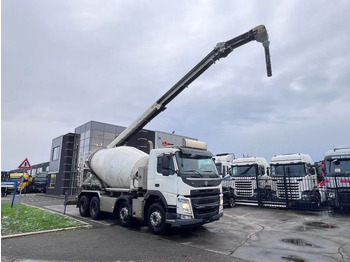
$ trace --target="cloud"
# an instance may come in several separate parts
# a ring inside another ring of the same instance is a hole
[[[146,128],[186,135],[207,141],[210,149],[215,153],[228,152],[263,156],[268,160],[273,154],[304,151],[318,161],[324,152],[333,146],[348,144],[350,92],[348,87],[350,66],[348,43],[350,36],[344,30],[350,23],[349,15],[350,5],[346,0],[335,4],[328,1],[262,1],[179,1],[172,3],[161,1],[102,1],[47,1],[39,0],[27,2],[6,0],[2,2],[2,149],[1,164],[3,170],[14,169],[27,156],[32,164],[48,161],[52,139],[69,132],[73,132],[75,127],[92,120],[127,126],[168,90],[220,42],[233,38],[260,24],[266,24],[270,38],[273,78],[266,78],[263,48],[260,43],[252,42],[235,50],[226,58],[219,61],[203,74],[168,105],[168,109],[151,122]]]

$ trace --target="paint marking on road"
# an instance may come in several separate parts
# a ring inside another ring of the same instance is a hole
[[[231,252],[225,252],[211,249],[203,248],[199,246],[193,245],[192,242],[182,242],[184,243],[179,243],[182,245],[191,247],[196,248],[202,250],[203,250],[214,253],[223,255],[227,256],[231,255]]]

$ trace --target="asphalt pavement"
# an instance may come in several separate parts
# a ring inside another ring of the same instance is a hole
[[[1,240],[1,251],[2,261],[148,261],[237,261],[346,261],[350,261],[350,215],[346,214],[327,212],[306,212],[278,209],[263,208],[239,205],[233,208],[225,208],[223,218],[216,222],[193,229],[172,229],[167,236],[157,236],[150,233],[146,227],[123,228],[117,224],[115,220],[108,216],[98,222],[87,218],[82,219],[74,205],[67,206],[66,214],[72,217],[77,218],[92,225],[90,228],[86,228],[5,239]],[[22,202],[62,213],[64,209],[64,199],[48,197],[41,194],[32,195],[22,196]],[[10,201],[10,196],[2,199],[2,203]]]

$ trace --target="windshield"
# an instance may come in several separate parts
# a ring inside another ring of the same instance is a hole
[[[177,162],[179,170],[179,174],[194,177],[201,177],[218,178],[218,172],[216,167],[211,157],[209,156],[205,156],[193,154],[185,154],[181,152],[177,152],[176,155]]]
[[[346,175],[350,175],[350,159],[335,159],[333,160],[329,160],[325,161],[326,169],[326,173],[329,174],[337,175],[338,174]]]
[[[222,168],[222,163],[216,163],[215,165],[219,174],[222,175],[223,175]]]
[[[299,177],[304,177],[306,174],[305,169],[305,165],[303,164],[290,164],[286,165],[271,165],[271,176],[280,176]]]
[[[247,165],[245,166],[236,166],[232,167],[232,176],[235,177],[255,177],[257,175],[256,170],[256,165]]]

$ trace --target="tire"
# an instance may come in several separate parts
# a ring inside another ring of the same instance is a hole
[[[231,208],[235,206],[236,204],[234,197],[230,197],[228,200],[228,207]]]
[[[101,215],[100,206],[100,201],[98,197],[96,196],[94,196],[91,200],[90,205],[90,209],[89,207],[90,213],[90,215],[92,219],[96,220],[100,219]]]
[[[315,205],[316,209],[319,209],[321,206],[321,196],[319,192],[317,190],[315,193]]]
[[[126,201],[123,201],[120,205],[118,211],[118,218],[120,225],[122,225],[124,227],[129,227],[131,226],[133,221],[131,208],[130,204]]]
[[[132,212],[130,205],[127,201],[123,201],[120,205],[118,211],[118,218],[120,225],[122,225],[124,227],[129,227],[131,226],[133,221]]]
[[[165,218],[165,210],[163,206],[159,203],[153,203],[149,208],[147,214],[147,224],[149,228],[149,229],[153,234],[160,235],[164,235],[167,230],[167,226]]]
[[[79,212],[82,217],[86,217],[90,216],[90,209],[89,211],[90,205],[90,197],[88,195],[84,195],[80,197],[79,202]]]

